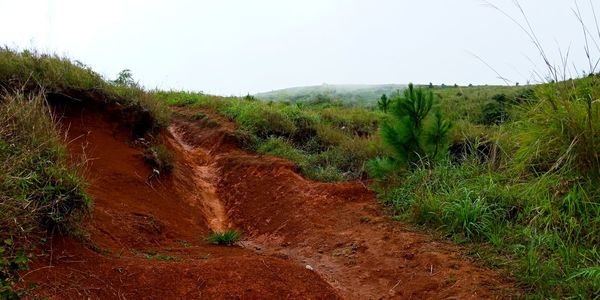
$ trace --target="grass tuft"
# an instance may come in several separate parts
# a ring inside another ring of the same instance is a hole
[[[207,241],[210,243],[217,245],[225,245],[229,246],[233,245],[238,242],[241,237],[241,233],[239,231],[235,230],[225,230],[227,231],[218,232],[214,232],[208,236]]]
[[[159,144],[160,145],[155,145],[148,148],[144,151],[144,159],[148,165],[157,170],[162,174],[166,174],[171,173],[175,166],[175,157],[172,151],[168,149],[165,145]]]

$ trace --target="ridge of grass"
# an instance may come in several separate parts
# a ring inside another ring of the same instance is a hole
[[[20,281],[19,273],[27,268],[34,248],[45,241],[50,232],[76,233],[78,221],[90,211],[92,202],[84,190],[86,184],[77,168],[67,165],[65,145],[50,106],[51,99],[63,105],[71,105],[77,103],[93,103],[102,107],[111,105],[133,117],[132,131],[136,131],[137,122],[143,123],[140,134],[166,126],[170,119],[170,111],[167,106],[132,80],[129,72],[122,72],[117,80],[112,81],[104,78],[83,63],[54,55],[42,54],[32,50],[18,51],[5,47],[0,49],[0,229],[0,299],[18,299],[27,291],[15,289]]]
[[[136,82],[131,79],[131,75],[128,70],[124,70],[125,74],[129,76],[123,80],[116,80],[112,81],[104,78],[82,62],[54,55],[40,53],[34,50],[17,51],[6,47],[0,47],[0,92],[7,93],[17,91],[50,94],[56,94],[79,101],[99,100],[105,103],[117,103],[138,110],[148,110],[159,127],[168,125],[171,113],[167,106],[154,98],[152,93],[147,92]],[[81,98],[82,93],[89,97]]]

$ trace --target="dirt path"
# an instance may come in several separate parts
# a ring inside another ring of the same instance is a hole
[[[386,217],[371,193],[360,183],[327,184],[308,181],[297,174],[293,165],[285,160],[246,153],[237,147],[233,124],[211,114],[220,126],[206,120],[192,122],[180,117],[162,138],[175,151],[177,159],[174,173],[157,181],[145,182],[150,170],[143,164],[140,148],[132,144],[127,135],[98,114],[84,111],[70,114],[64,121],[70,138],[69,150],[74,155],[83,155],[91,159],[85,175],[91,183],[89,190],[95,201],[93,216],[85,228],[89,235],[84,243],[57,235],[47,245],[50,255],[39,257],[25,279],[39,286],[32,298],[43,296],[59,299],[299,299],[461,299],[508,298],[508,286],[497,273],[477,267],[462,255],[456,246],[430,240],[427,236],[409,231]],[[222,247],[207,245],[204,239],[211,231],[237,227],[244,232],[243,247]]]

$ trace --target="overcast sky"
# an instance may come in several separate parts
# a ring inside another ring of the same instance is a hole
[[[35,48],[45,52],[54,52],[86,63],[108,78],[113,78],[121,69],[131,69],[135,78],[148,88],[182,89],[229,95],[239,95],[295,86],[328,84],[403,83],[468,84],[503,83],[495,73],[473,55],[478,56],[508,79],[524,83],[532,78],[532,71],[544,72],[543,63],[527,36],[504,15],[479,0],[192,0],[139,1],[113,0],[92,1],[68,0],[0,0],[0,43],[15,48]],[[559,62],[558,49],[571,48],[571,65],[581,69],[587,68],[582,30],[573,13],[574,0],[520,0],[537,34],[554,61]],[[589,0],[579,0],[580,7],[588,21],[591,30],[596,31]],[[516,18],[520,17],[511,0],[490,0]]]

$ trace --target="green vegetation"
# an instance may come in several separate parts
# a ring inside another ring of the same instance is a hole
[[[418,164],[426,164],[436,159],[439,153],[443,152],[448,132],[450,128],[450,123],[442,119],[441,114],[436,112],[434,119],[427,123],[433,104],[433,93],[430,88],[426,91],[421,88],[415,89],[413,85],[409,84],[402,97],[397,97],[393,102],[392,110],[390,111],[391,117],[382,124],[381,133],[384,143],[390,147],[392,155],[383,159],[378,158],[370,161],[371,176],[382,177],[389,171],[397,170],[402,166],[412,167]]]
[[[155,127],[166,125],[170,117],[164,105],[210,109],[236,123],[239,144],[250,150],[286,158],[294,162],[305,176],[319,181],[341,181],[363,178],[367,169],[374,180],[371,186],[396,218],[438,231],[444,237],[466,245],[475,256],[510,273],[532,298],[598,298],[600,293],[600,191],[597,183],[600,176],[600,103],[600,77],[596,75],[574,80],[555,81],[534,86],[505,87],[495,86],[411,86],[400,94],[398,86],[369,90],[370,95],[352,96],[352,91],[329,93],[295,90],[293,94],[279,93],[267,103],[268,96],[221,97],[189,92],[163,91],[146,92],[132,79],[130,70],[122,71],[115,81],[107,81],[84,65],[54,56],[0,49],[0,85],[4,91],[0,96],[0,227],[0,298],[17,297],[14,287],[18,280],[18,271],[27,268],[30,250],[43,241],[45,229],[67,230],[90,208],[90,202],[83,191],[84,183],[76,170],[66,165],[64,148],[45,98],[96,100],[150,113]],[[152,166],[165,173],[173,168],[173,156],[164,146],[154,145],[146,151],[146,158]],[[232,245],[240,239],[240,232],[231,230],[212,234],[206,239],[213,244]],[[220,126],[203,113],[197,113],[191,118],[208,126]],[[168,260],[172,257],[152,254],[149,258]]]
[[[235,230],[225,230],[227,231],[219,232],[213,232],[207,239],[208,242],[217,245],[225,245],[229,246],[233,245],[238,242],[241,237],[241,233],[239,231]]]
[[[84,191],[85,183],[77,169],[67,164],[67,156],[62,134],[57,127],[51,106],[88,105],[115,105],[132,118],[132,133],[141,135],[168,124],[170,115],[168,107],[148,93],[132,80],[130,71],[125,70],[116,81],[107,81],[82,63],[51,55],[40,54],[33,51],[16,52],[8,48],[0,48],[0,229],[0,298],[17,299],[22,292],[15,289],[20,280],[18,272],[26,269],[33,249],[46,240],[48,233],[57,232],[76,235],[78,231],[78,221],[87,214],[92,204]]]
[[[597,156],[600,146],[597,133],[600,110],[595,99],[600,98],[600,78],[593,76],[582,79],[531,86],[414,87],[392,97],[387,112],[326,99],[296,103],[281,101],[275,102],[177,92],[161,92],[159,97],[173,105],[202,107],[213,110],[235,122],[247,149],[291,159],[307,177],[331,182],[362,177],[368,162],[370,175],[375,179],[372,186],[383,203],[390,207],[396,219],[408,221],[427,228],[434,228],[445,237],[466,245],[473,255],[511,274],[530,296],[536,298],[594,298],[599,294],[598,280],[600,223],[599,191],[595,184],[600,172]]]
[[[393,95],[406,88],[406,85],[389,84],[383,85],[332,85],[324,84],[319,86],[297,87],[256,94],[255,97],[265,101],[288,101],[294,103],[316,102],[327,101],[337,101],[346,106],[357,106],[373,108],[377,105],[377,101],[383,93],[388,96]]]
[[[108,81],[79,61],[72,62],[71,60],[54,55],[41,54],[34,51],[27,50],[19,52],[6,48],[0,48],[0,87],[9,91],[16,90],[43,92],[47,95],[55,95],[77,100],[100,100],[106,103],[117,103],[130,107],[135,111],[148,110],[158,126],[164,126],[168,124],[170,116],[170,111],[162,102],[157,101],[131,78],[131,73],[128,69],[121,72],[116,81]]]
[[[511,116],[501,122],[488,122],[484,125],[467,115],[457,121],[460,126],[454,132],[455,139],[447,160],[440,160],[431,165],[418,165],[414,169],[401,171],[390,177],[377,180],[374,187],[383,202],[392,208],[398,218],[438,229],[448,237],[471,246],[478,257],[486,257],[491,264],[503,266],[535,297],[552,298],[571,296],[579,298],[597,298],[600,288],[596,271],[600,263],[598,247],[600,235],[600,204],[597,184],[599,140],[596,132],[600,111],[597,103],[592,101],[600,96],[599,77],[594,76],[582,79],[534,86],[532,92],[518,88],[504,96],[491,96],[490,101],[502,102]],[[483,104],[479,112],[486,111],[486,101],[476,101]],[[500,95],[498,91],[490,91],[490,95]]]
[[[392,100],[388,98],[386,94],[383,94],[380,98],[377,103],[378,104],[378,108],[385,113],[387,113],[392,103]]]
[[[345,107],[334,101],[310,102],[299,104],[284,102],[267,102],[235,97],[220,97],[188,92],[156,92],[155,96],[174,106],[190,106],[210,109],[235,122],[238,126],[238,134],[241,145],[250,150],[286,158],[296,163],[304,175],[315,180],[326,181],[337,181],[361,178],[365,172],[365,165],[368,159],[383,155],[384,150],[378,141],[377,128],[384,113],[358,107]],[[195,115],[193,119],[202,120],[206,117],[202,115]]]
[[[19,280],[17,272],[26,269],[29,258],[29,251],[43,240],[43,230],[68,230],[78,218],[90,208],[91,203],[83,190],[84,184],[76,170],[66,166],[66,152],[59,133],[56,129],[48,108],[42,95],[34,94],[26,96],[22,94],[12,94],[0,97],[0,229],[0,294],[0,298],[11,298],[17,296],[14,286]]]

